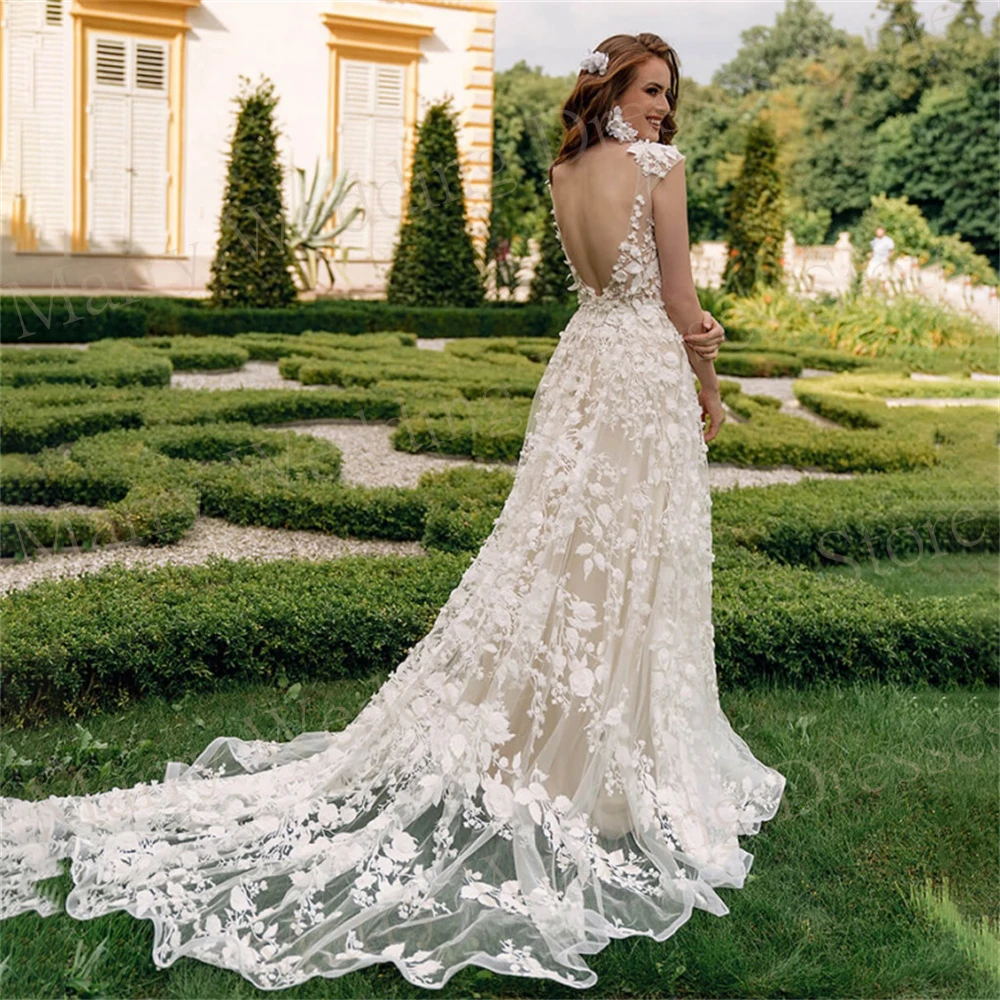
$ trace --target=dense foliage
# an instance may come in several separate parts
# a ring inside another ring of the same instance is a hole
[[[765,118],[757,118],[748,132],[743,167],[727,206],[727,255],[723,281],[724,290],[746,296],[761,287],[781,284],[783,274],[781,256],[784,233],[781,177],[777,167],[777,146],[773,128]]]
[[[540,303],[556,302],[564,303],[569,300],[571,293],[571,275],[566,262],[565,252],[559,240],[551,210],[551,198],[546,190],[547,200],[550,210],[544,217],[540,242],[540,258],[535,270],[529,292],[529,301]]]
[[[880,25],[871,42],[838,29],[813,0],[788,0],[771,25],[749,28],[737,56],[719,70],[710,86],[682,79],[676,143],[686,156],[691,239],[724,239],[726,205],[739,176],[749,124],[767,107],[779,142],[778,164],[787,201],[787,223],[799,242],[833,242],[840,231],[854,228],[876,196],[906,197],[927,219],[933,234],[967,242],[996,269],[1000,263],[1000,241],[996,224],[996,152],[1000,141],[997,46],[1000,41],[1000,13],[985,27],[974,0],[939,8],[927,26],[910,0],[880,0]],[[494,181],[493,243],[516,234],[539,235],[544,207],[545,166],[554,157],[559,105],[572,86],[573,77],[547,77],[521,63],[498,76],[494,136],[498,160]]]
[[[285,241],[285,220],[281,194],[282,175],[278,156],[274,109],[278,101],[272,83],[265,78],[252,88],[248,79],[241,76],[241,92],[235,100],[238,114],[229,157],[226,186],[219,224],[219,238],[208,285],[213,305],[225,307],[280,307],[296,300],[296,291],[289,269],[292,259]]]
[[[477,255],[467,228],[454,116],[446,101],[429,108],[419,129],[406,210],[387,283],[387,301],[391,304],[475,307],[483,304],[485,293]]]

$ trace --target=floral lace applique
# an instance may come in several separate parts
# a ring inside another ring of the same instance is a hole
[[[284,744],[219,736],[189,765],[170,762],[164,779],[90,796],[0,800],[0,917],[59,909],[33,883],[59,873],[59,861],[70,857],[73,884],[65,909],[79,920],[121,909],[155,924],[153,959],[162,968],[185,956],[235,970],[261,989],[285,988],[318,976],[331,978],[376,962],[392,962],[410,983],[437,988],[468,964],[588,988],[597,978],[583,958],[619,936],[672,934],[697,907],[720,916],[729,912],[716,887],[742,887],[753,858],[736,840],[776,815],[786,778],[757,759],[720,710],[713,645],[711,509],[707,457],[694,381],[683,342],[659,301],[660,277],[650,218],[650,191],[680,154],[638,143],[629,147],[641,168],[628,232],[609,287],[600,297],[580,284],[580,306],[563,331],[534,397],[514,483],[493,530],[425,634],[354,720],[342,732],[307,732]]]
[[[577,292],[581,308],[605,307],[631,301],[662,308],[662,289],[658,255],[652,223],[651,192],[657,181],[666,175],[672,167],[684,159],[676,147],[646,140],[639,140],[628,145],[627,151],[634,156],[638,167],[636,185],[626,238],[619,245],[619,255],[612,271],[608,287],[600,294],[582,280],[566,251],[553,207],[550,212],[573,281],[571,288]]]

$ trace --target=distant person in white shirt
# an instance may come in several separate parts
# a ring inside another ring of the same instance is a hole
[[[884,280],[891,276],[892,269],[890,265],[890,259],[895,247],[895,243],[891,237],[887,236],[884,227],[879,226],[876,230],[876,237],[870,242],[871,252],[866,271],[866,278],[871,281],[880,279]]]

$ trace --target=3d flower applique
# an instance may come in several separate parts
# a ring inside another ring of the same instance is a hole
[[[610,114],[605,129],[606,133],[623,142],[633,142],[638,136],[638,131],[624,119],[622,109],[619,105],[615,105]]]

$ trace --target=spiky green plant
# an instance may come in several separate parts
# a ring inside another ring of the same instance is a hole
[[[331,227],[330,221],[341,208],[344,198],[358,181],[349,181],[346,170],[333,178],[334,160],[328,157],[321,163],[318,156],[311,179],[307,184],[305,168],[297,167],[293,192],[293,204],[286,233],[286,241],[293,258],[297,278],[303,290],[314,290],[318,283],[320,263],[324,265],[332,287],[336,280],[331,267],[339,235],[349,227],[358,216],[367,214],[362,206],[355,206],[346,216]]]

